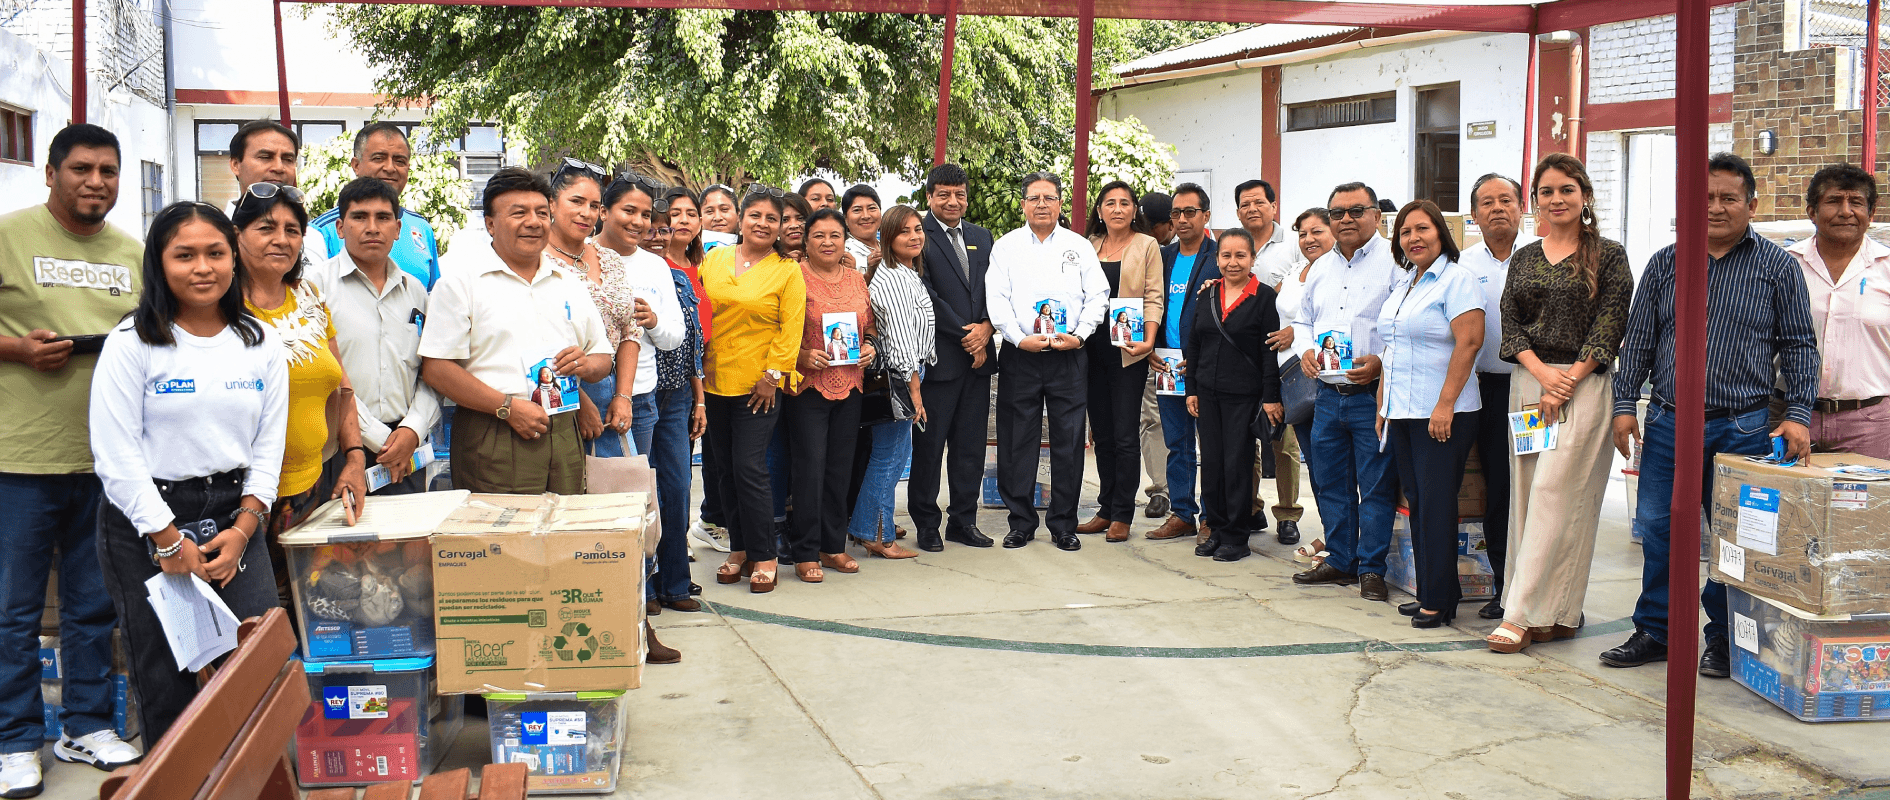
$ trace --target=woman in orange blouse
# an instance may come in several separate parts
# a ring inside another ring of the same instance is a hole
[[[742,197],[739,220],[741,242],[712,250],[704,259],[699,273],[713,308],[714,337],[705,349],[705,383],[710,445],[722,466],[721,495],[730,514],[730,554],[717,572],[717,582],[731,585],[748,576],[752,593],[771,592],[776,583],[777,561],[766,453],[778,417],[777,390],[796,384],[807,292],[800,266],[775,252],[784,210],[781,191],[757,183]]]

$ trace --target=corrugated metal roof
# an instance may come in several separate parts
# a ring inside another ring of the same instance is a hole
[[[1291,24],[1263,24],[1245,28],[1202,41],[1154,54],[1123,64],[1116,68],[1117,75],[1165,67],[1176,64],[1229,56],[1252,50],[1289,44],[1300,41],[1356,30],[1354,27],[1323,25]]]

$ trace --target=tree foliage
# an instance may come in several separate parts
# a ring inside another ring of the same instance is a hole
[[[427,219],[434,229],[441,251],[445,251],[453,234],[465,226],[470,182],[462,178],[453,153],[423,151],[412,154],[409,181],[401,195],[401,205]],[[340,189],[356,177],[348,162],[353,155],[351,136],[338,136],[323,145],[304,148],[298,173],[298,185],[306,194],[306,206],[313,215],[335,208]]]

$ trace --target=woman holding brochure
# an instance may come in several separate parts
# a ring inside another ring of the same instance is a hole
[[[144,742],[158,742],[199,691],[194,673],[180,670],[150,599],[147,583],[160,574],[202,578],[238,619],[262,614],[279,604],[263,532],[267,510],[277,495],[288,421],[289,353],[244,307],[243,280],[237,272],[237,230],[218,208],[187,201],[164,208],[151,223],[144,255],[141,298],[135,312],[111,332],[101,353],[91,391],[92,449],[106,499],[100,504],[97,543],[101,570],[125,637]]]
[[[1570,637],[1580,628],[1599,516],[1610,467],[1611,379],[1605,374],[1623,340],[1634,282],[1623,246],[1599,235],[1592,184],[1581,161],[1566,154],[1550,154],[1538,164],[1531,184],[1543,239],[1518,248],[1512,259],[1501,303],[1503,326],[1502,357],[1521,366],[1512,377],[1509,412],[1538,411],[1544,424],[1559,424],[1554,449],[1510,457],[1512,501],[1503,624],[1485,639],[1491,650],[1514,654],[1534,642]]]
[[[1088,354],[1087,409],[1099,478],[1098,515],[1076,527],[1078,534],[1106,533],[1107,542],[1126,542],[1136,509],[1135,495],[1141,480],[1140,421],[1155,328],[1164,315],[1165,295],[1160,247],[1151,236],[1135,231],[1144,225],[1136,192],[1124,181],[1113,181],[1100,188],[1087,227],[1109,285],[1111,301],[1110,324],[1100,325],[1084,344]],[[1123,319],[1138,314],[1144,322],[1135,330]]]

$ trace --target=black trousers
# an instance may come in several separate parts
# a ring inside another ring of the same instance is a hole
[[[1507,411],[1509,407],[1510,373],[1477,372],[1482,403],[1475,440],[1486,485],[1487,507],[1483,522],[1485,539],[1493,572],[1495,598],[1503,597],[1510,514],[1510,443]]]
[[[1141,401],[1149,370],[1146,358],[1125,367],[1121,365],[1121,351],[1109,343],[1105,334],[1101,339],[1092,336],[1085,348],[1088,360],[1087,391],[1088,417],[1099,475],[1098,516],[1111,522],[1133,523],[1136,508],[1135,497],[1141,474],[1139,429],[1141,414]]]
[[[790,514],[787,557],[796,563],[817,562],[820,554],[843,554],[850,509],[847,497],[855,443],[860,430],[861,395],[857,390],[838,400],[830,399],[810,388],[795,396],[785,397],[784,413],[790,439],[792,496],[796,499]]]
[[[1458,575],[1457,545],[1459,521],[1457,499],[1469,450],[1475,441],[1480,411],[1454,413],[1450,438],[1440,442],[1430,436],[1428,419],[1388,419],[1388,448],[1392,451],[1399,477],[1409,503],[1417,598],[1423,610],[1454,612],[1463,595]]]
[[[1199,415],[1196,419],[1200,452],[1202,520],[1213,530],[1213,535],[1224,541],[1239,541],[1266,527],[1264,512],[1255,510],[1251,501],[1255,481],[1254,466],[1257,444],[1251,433],[1251,422],[1261,405],[1259,397],[1201,391],[1197,398]]]
[[[921,389],[929,421],[924,431],[914,430],[912,466],[907,489],[908,511],[919,530],[938,530],[942,518],[938,502],[942,472],[949,489],[947,531],[975,527],[987,444],[987,428],[991,411],[991,376],[967,373],[952,380],[924,380]]]
[[[773,502],[766,457],[775,424],[781,412],[779,401],[785,395],[777,394],[777,406],[765,413],[754,413],[748,407],[749,395],[731,396],[705,394],[710,444],[714,457],[722,467],[719,471],[724,520],[730,532],[730,550],[745,552],[749,561],[765,561],[777,558],[776,540],[773,531]]]
[[[1047,416],[1051,469],[1051,501],[1043,522],[1052,534],[1076,533],[1076,511],[1083,471],[1083,427],[1086,408],[1086,358],[1083,350],[1028,352],[1006,343],[1002,351],[997,393],[998,471],[999,492],[1008,510],[1009,530],[1033,533],[1040,523],[1033,499],[1042,432]]]

